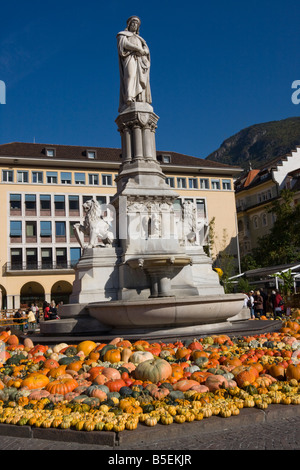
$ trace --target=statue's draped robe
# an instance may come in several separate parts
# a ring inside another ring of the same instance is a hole
[[[147,47],[145,41],[138,35],[128,31],[122,31],[117,36],[119,57],[120,79],[120,99],[119,112],[131,101],[136,101],[152,103],[149,78],[150,66],[150,57],[149,50],[147,55],[139,56],[139,54],[129,49],[128,44],[138,45]]]

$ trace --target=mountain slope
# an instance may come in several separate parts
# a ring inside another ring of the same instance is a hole
[[[206,159],[222,163],[239,166],[245,169],[249,168],[250,161],[252,168],[257,168],[267,162],[277,157],[282,156],[290,152],[300,145],[300,117],[293,117],[287,119],[259,124],[254,125],[244,129],[224,141],[219,149],[210,154]]]

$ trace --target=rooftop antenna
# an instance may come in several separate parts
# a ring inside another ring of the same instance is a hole
[[[37,143],[35,141],[35,136],[33,139],[33,143]]]

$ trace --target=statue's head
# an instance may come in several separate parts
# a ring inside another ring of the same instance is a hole
[[[136,16],[131,16],[127,21],[127,25],[126,30],[128,30],[135,33],[139,34],[139,30],[141,22],[140,18]]]

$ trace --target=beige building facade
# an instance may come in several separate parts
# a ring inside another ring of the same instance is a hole
[[[294,197],[293,204],[297,204],[300,200],[299,191],[300,157],[300,149],[299,146],[296,150],[287,155],[275,159],[259,169],[251,169],[245,174],[238,178],[235,184],[236,205],[238,225],[238,233],[240,253],[241,258],[250,253],[257,245],[258,238],[262,237],[268,233],[272,227],[275,221],[273,213],[269,212],[270,206],[275,199],[280,199],[280,192],[286,188],[294,190]]]
[[[0,201],[1,205],[0,218],[1,228],[0,249],[1,271],[0,286],[2,294],[2,308],[13,309],[25,306],[36,300],[40,305],[45,301],[68,302],[74,279],[74,267],[82,254],[74,232],[74,224],[84,221],[83,203],[92,198],[101,203],[104,213],[110,213],[110,201],[116,192],[115,178],[121,164],[120,149],[99,148],[21,143],[0,144]],[[229,241],[233,240],[234,255],[238,253],[234,182],[242,169],[172,152],[157,152],[157,157],[166,176],[168,184],[176,190],[179,196],[174,208],[180,219],[181,204],[186,200],[192,200],[196,205],[198,214],[205,222],[200,238],[203,245],[207,243],[207,227],[210,220],[215,217],[216,240],[221,240],[225,228]]]

